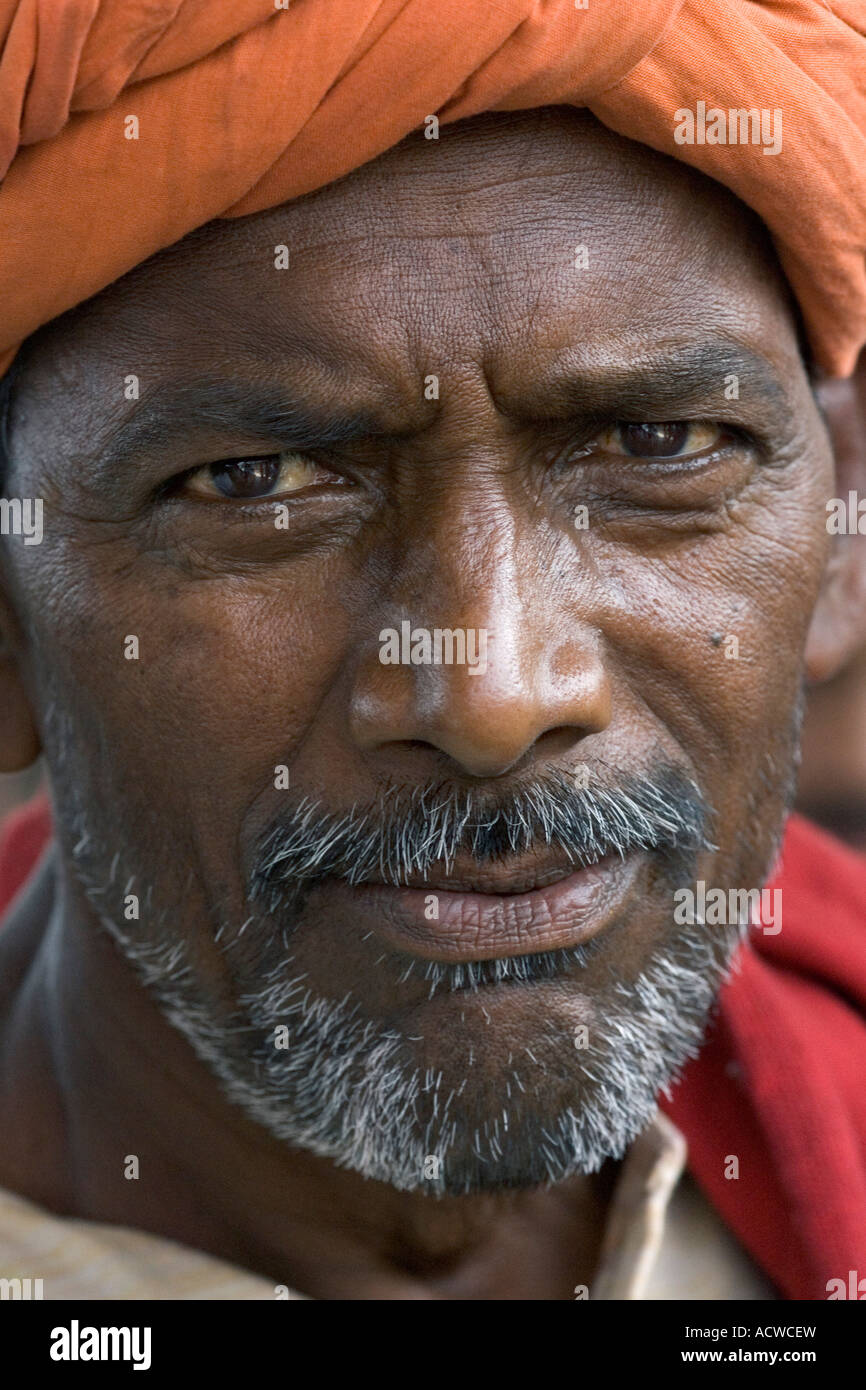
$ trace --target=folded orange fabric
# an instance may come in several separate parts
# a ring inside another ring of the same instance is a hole
[[[563,104],[589,108],[606,126],[693,165],[733,190],[768,226],[805,321],[817,362],[834,375],[849,373],[866,338],[866,5],[863,0],[387,0],[0,0],[0,250],[0,372],[5,371],[25,336],[212,218],[248,215],[317,188],[387,150],[434,113],[443,124],[486,111]]]

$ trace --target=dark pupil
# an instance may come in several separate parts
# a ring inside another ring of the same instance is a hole
[[[664,423],[620,424],[620,435],[623,443],[630,452],[645,457],[674,455],[681,449],[688,436],[689,426],[687,422]]]
[[[211,472],[215,485],[227,496],[235,498],[260,496],[268,493],[272,488],[279,474],[280,462],[278,457],[256,459],[224,461],[211,466]]]

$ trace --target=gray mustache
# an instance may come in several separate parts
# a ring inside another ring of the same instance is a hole
[[[424,874],[435,865],[449,872],[457,855],[468,855],[479,864],[553,845],[578,869],[607,856],[641,849],[657,851],[670,871],[689,864],[698,850],[715,848],[706,837],[712,812],[698,786],[675,767],[664,764],[645,776],[619,776],[616,787],[592,785],[577,789],[567,775],[551,771],[496,801],[479,791],[440,784],[383,794],[377,802],[339,814],[329,813],[322,803],[304,796],[260,837],[250,881],[250,898],[267,901],[275,911],[287,889],[308,887],[320,880],[337,877],[353,885],[374,878],[399,887],[408,876]]]

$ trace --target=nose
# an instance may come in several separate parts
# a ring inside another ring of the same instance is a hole
[[[419,584],[417,568],[412,585],[414,600],[385,607],[388,622],[379,623],[356,668],[350,707],[351,736],[364,754],[394,753],[400,748],[424,746],[446,756],[464,775],[479,779],[497,778],[534,757],[564,755],[579,739],[607,728],[611,718],[611,693],[600,634],[575,607],[576,591],[564,598],[561,581],[550,581],[543,566],[520,563],[517,547],[498,534],[495,545],[484,547],[484,566],[451,548],[449,560],[437,567],[435,580]]]

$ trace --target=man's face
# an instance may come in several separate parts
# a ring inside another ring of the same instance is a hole
[[[831,462],[781,278],[754,221],[717,186],[562,109],[483,120],[412,141],[326,191],[243,221],[211,224],[40,334],[27,349],[15,404],[12,493],[45,498],[45,541],[8,562],[8,585],[27,632],[25,673],[42,728],[73,900],[98,913],[230,1094],[276,1136],[401,1187],[455,1192],[589,1172],[644,1126],[659,1088],[696,1045],[740,928],[676,925],[673,893],[696,882],[754,890],[766,877],[790,797],[805,636],[824,561]]]

